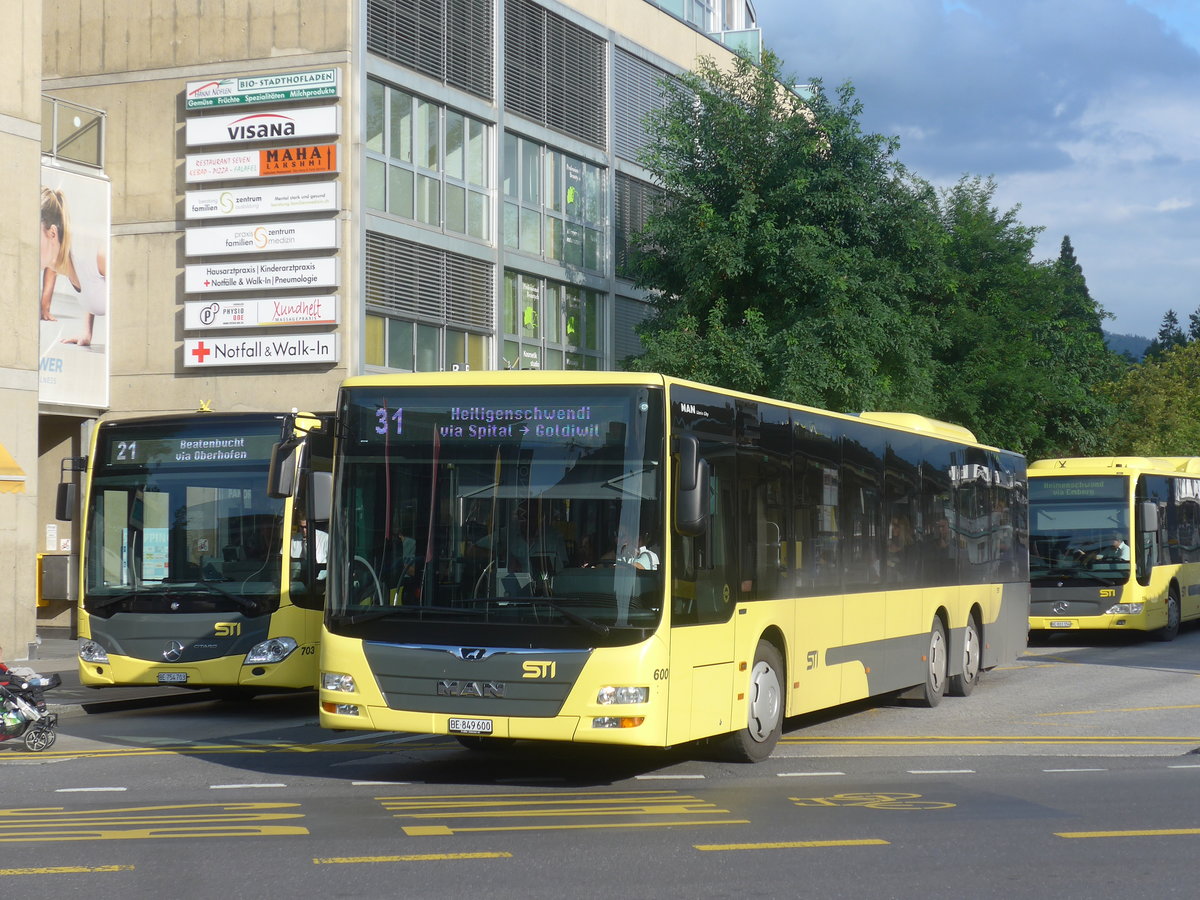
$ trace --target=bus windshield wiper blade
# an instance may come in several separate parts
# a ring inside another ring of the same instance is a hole
[[[88,610],[94,610],[103,609],[131,599],[135,599],[146,596],[144,592],[131,591],[124,593],[108,596],[85,598],[84,607]]]
[[[597,634],[606,635],[610,633],[611,629],[608,625],[602,624],[573,611],[550,598],[533,596],[531,597],[495,597],[481,598],[486,604],[509,604],[520,605],[537,603],[552,608],[568,620]]]
[[[462,616],[472,615],[473,610],[454,607],[417,605],[400,605],[396,606],[368,607],[353,612],[345,611],[340,616],[346,623],[351,625],[389,616],[398,613],[415,613],[434,612]]]
[[[204,579],[200,579],[194,582],[195,586],[205,588],[212,593],[220,595],[232,600],[244,609],[251,612],[258,612],[260,607],[257,602],[241,595],[230,592],[215,582]]]

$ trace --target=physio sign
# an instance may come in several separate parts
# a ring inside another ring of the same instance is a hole
[[[184,327],[188,330],[212,330],[293,325],[337,325],[337,294],[320,296],[189,301],[184,304]]]

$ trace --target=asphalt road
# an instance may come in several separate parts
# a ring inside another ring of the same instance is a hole
[[[58,744],[39,755],[0,744],[0,888],[48,898],[96,895],[198,897],[260,894],[335,897],[689,897],[1104,898],[1196,896],[1195,855],[1200,846],[1200,632],[1191,629],[1171,644],[1108,638],[1033,646],[1015,665],[991,672],[970,698],[947,698],[932,711],[900,703],[862,704],[794,721],[770,761],[744,767],[706,759],[703,748],[617,753],[578,746],[524,745],[500,754],[471,752],[440,736],[324,732],[316,724],[312,695],[276,696],[236,705],[194,696],[187,703],[86,713],[80,705],[64,715]]]

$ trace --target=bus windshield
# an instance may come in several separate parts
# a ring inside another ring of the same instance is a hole
[[[1031,532],[1030,574],[1032,586],[1068,584],[1118,584],[1128,580],[1131,566],[1129,505],[1129,480],[1121,476],[1063,476],[1031,478],[1029,483]]]
[[[336,633],[399,642],[452,642],[510,646],[613,643],[638,640],[661,616],[662,471],[663,451],[661,391],[641,386],[547,387],[531,402],[528,391],[507,387],[463,389],[389,386],[344,388],[340,410],[337,517],[333,529],[327,626]]]
[[[171,424],[127,422],[101,427],[93,468],[84,579],[84,609],[102,617],[118,612],[239,612],[255,616],[275,611],[280,597],[283,502],[265,494],[267,468],[271,446],[279,437],[279,422],[267,417],[254,421],[213,418]]]

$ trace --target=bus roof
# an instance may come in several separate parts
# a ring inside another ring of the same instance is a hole
[[[1125,471],[1164,474],[1200,474],[1200,457],[1085,457],[1073,458],[1044,459],[1029,463],[1028,472],[1031,477],[1061,474],[1121,474]]]

